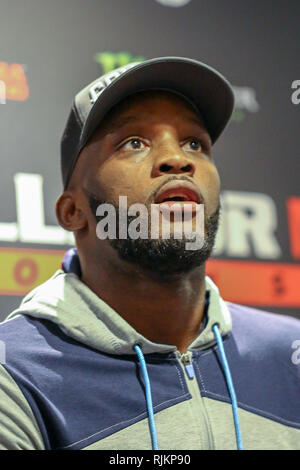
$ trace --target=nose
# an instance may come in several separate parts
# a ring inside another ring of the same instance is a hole
[[[190,176],[193,176],[195,172],[195,164],[192,157],[185,154],[180,147],[172,151],[168,151],[168,153],[160,154],[156,159],[153,164],[152,176],[157,177],[166,174],[186,174]]]

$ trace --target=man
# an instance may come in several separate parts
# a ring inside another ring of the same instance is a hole
[[[0,338],[6,344],[6,361],[1,370],[0,445],[8,449],[300,449],[300,369],[291,359],[293,342],[300,338],[300,323],[295,319],[276,315],[223,301],[216,286],[205,274],[205,262],[212,252],[220,210],[220,179],[212,154],[212,146],[227,124],[233,109],[233,94],[230,84],[219,73],[202,63],[189,59],[169,57],[154,59],[119,69],[95,81],[76,95],[62,141],[62,171],[64,190],[55,205],[60,226],[74,233],[77,248],[67,252],[61,268],[50,279],[27,295],[19,306],[0,327]],[[121,196],[129,208],[136,204],[144,214],[137,225],[133,212],[124,213]],[[163,236],[164,221],[168,222],[170,236]],[[203,224],[202,242],[191,247],[193,241],[201,241],[199,221]],[[129,236],[138,224],[142,236]],[[184,215],[190,223],[187,233],[183,223]],[[159,219],[154,219],[152,207],[158,209]],[[105,236],[104,221],[110,230],[110,236]]]

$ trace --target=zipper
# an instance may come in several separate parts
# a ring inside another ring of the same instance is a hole
[[[181,354],[181,358],[180,358],[185,368],[187,375],[190,380],[194,379],[195,375],[194,367],[193,366],[192,361],[192,357],[191,353],[187,353],[189,352]]]
[[[176,351],[175,353],[183,370],[188,378],[187,382],[188,390],[192,397],[191,401],[191,405],[193,410],[194,418],[198,421],[199,425],[202,430],[202,436],[203,444],[205,449],[214,449],[212,430],[209,422],[208,415],[206,408],[204,404],[203,400],[195,374],[195,370],[193,365],[193,361],[192,352],[190,351],[181,354],[180,351]]]

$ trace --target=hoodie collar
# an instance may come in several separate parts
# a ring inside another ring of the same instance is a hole
[[[155,353],[170,353],[177,350],[176,346],[152,342],[140,334],[113,309],[99,297],[73,273],[66,273],[60,269],[48,280],[27,294],[22,301],[18,309],[14,310],[7,318],[7,321],[19,315],[28,315],[36,318],[49,320],[58,325],[64,333],[70,337],[95,349],[108,354],[135,354],[133,347],[137,342],[142,348],[144,354]],[[221,297],[218,289],[210,278],[205,276],[206,290],[210,290],[210,300],[208,310],[208,319],[205,327],[190,345],[187,350],[205,349],[216,343],[212,328],[213,324],[218,323],[221,335],[226,335],[231,329],[231,317],[226,304]]]

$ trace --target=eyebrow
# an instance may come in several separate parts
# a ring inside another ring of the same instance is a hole
[[[111,131],[115,131],[121,128],[130,123],[140,121],[140,120],[141,119],[131,115],[132,116],[125,116],[122,118],[118,118],[110,123],[109,127]]]
[[[142,118],[139,117],[139,118],[133,115],[129,115],[122,117],[115,120],[111,122],[110,126],[109,126],[111,131],[115,131],[129,124],[142,121]],[[203,130],[204,125],[199,119],[195,117],[190,116],[186,118],[186,121],[196,125],[201,128],[201,132],[210,139],[209,133],[204,129]]]

